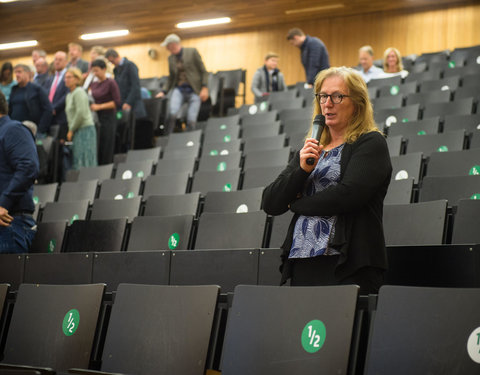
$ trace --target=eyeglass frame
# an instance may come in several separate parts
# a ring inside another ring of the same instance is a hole
[[[329,96],[331,101],[334,104],[338,104],[342,103],[344,97],[350,97],[350,95],[341,94],[335,93],[328,95],[330,94],[320,93],[316,93],[314,94],[317,100],[320,104],[326,104],[328,100]],[[338,96],[340,99],[340,101],[338,103],[334,101],[333,97],[334,95]],[[323,96],[327,97],[323,103],[321,97]]]

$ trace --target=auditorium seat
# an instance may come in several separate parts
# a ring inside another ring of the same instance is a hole
[[[438,152],[459,151],[464,149],[465,141],[465,130],[458,130],[455,131],[437,134],[415,135],[408,137],[406,152],[408,153],[415,152],[423,152],[427,157],[434,152]]]
[[[35,204],[39,204],[42,208],[47,202],[54,202],[57,194],[58,183],[53,183],[49,184],[33,184],[33,200]]]
[[[396,84],[384,86],[379,87],[379,97],[384,97],[400,95],[404,95],[404,96],[412,93],[416,93],[418,88],[418,84],[415,80],[414,82],[410,82],[402,84]]]
[[[409,74],[405,79],[405,83],[416,81],[420,83],[424,81],[437,80],[441,78],[442,73],[442,69],[438,69],[430,70],[429,70],[422,72],[415,73],[415,72]]]
[[[169,195],[152,195],[147,198],[145,204],[145,208],[143,216],[163,216],[186,215],[192,215],[196,217],[198,212],[200,197],[200,193],[196,193]]]
[[[420,106],[417,104],[411,105],[400,108],[394,109],[381,109],[374,112],[374,116],[375,120],[379,126],[387,125],[387,127],[394,123],[411,121],[415,121],[419,119]]]
[[[293,132],[289,134],[288,135],[288,146],[294,151],[299,151],[303,146],[304,145],[307,134],[309,128],[310,128],[311,124],[307,124],[309,125],[304,128],[308,130],[298,132]]]
[[[244,169],[244,174],[243,178],[242,189],[249,189],[259,187],[265,187],[272,183],[285,168],[285,166],[279,166],[275,167],[253,167]]]
[[[79,168],[79,174],[77,180],[78,181],[98,180],[101,181],[106,180],[112,178],[114,164],[113,163],[104,165],[100,166]]]
[[[388,136],[396,136],[400,135],[406,138],[416,135],[434,134],[438,134],[440,126],[440,121],[439,117],[434,117],[423,120],[414,121],[403,123],[393,123],[388,129]]]
[[[480,91],[477,87],[473,86],[469,86],[467,87],[459,87],[455,92],[455,100],[457,100],[467,98],[474,98],[474,102],[478,103],[480,100]]]
[[[424,177],[419,193],[419,201],[421,202],[434,201],[440,199],[448,200],[448,204],[451,206],[457,206],[459,201],[462,199],[480,199],[480,175],[465,175],[461,176],[428,176]]]
[[[396,85],[397,86],[401,84],[402,80],[401,76],[392,76],[394,77],[372,79],[368,82],[367,86],[370,87],[379,87],[391,86]]]
[[[386,245],[419,245],[440,244],[444,243],[445,235],[447,200],[439,200],[428,202],[393,205],[384,205],[383,221]]]
[[[272,248],[280,248],[284,242],[293,216],[294,216],[293,212],[288,211],[283,214],[278,216],[274,216],[272,219],[270,238],[267,238],[267,247]]]
[[[434,91],[440,90],[441,91],[455,91],[459,86],[460,80],[460,76],[452,76],[437,80],[425,81],[421,82],[420,87],[420,93],[429,93],[429,96]]]
[[[157,164],[154,175],[169,175],[178,173],[183,172],[187,172],[192,175],[195,169],[196,161],[196,156],[183,156],[185,157],[170,159],[160,159]]]
[[[190,239],[193,222],[193,215],[178,215],[174,216],[140,216],[133,219],[130,235],[127,247],[127,251],[164,250],[184,250],[189,249]]]
[[[91,180],[87,181],[65,182],[60,186],[59,191],[57,202],[65,202],[83,200],[85,199],[91,202],[95,199],[98,186],[98,180]]]
[[[427,176],[463,176],[479,174],[480,172],[480,149],[469,149],[471,150],[454,151],[446,153],[441,153],[437,152],[432,154],[428,163],[427,172],[426,171]]]
[[[262,247],[266,223],[266,214],[260,210],[255,212],[251,212],[239,214],[235,213],[205,213],[200,216],[194,249],[224,249],[247,248],[258,248]]]
[[[143,160],[145,161],[127,162],[123,163],[119,163],[116,170],[115,179],[120,180],[126,180],[130,179],[134,177],[139,177],[144,179],[151,175],[153,166],[153,160]]]
[[[298,374],[346,374],[349,368],[349,360],[356,315],[357,298],[359,287],[354,285],[321,287],[304,287],[252,286],[240,285],[235,288],[232,307],[226,332],[222,360],[222,373],[235,375],[246,374],[254,375],[269,374],[283,375]],[[258,338],[259,330],[263,332],[261,339]]]
[[[209,192],[205,195],[205,199],[202,212],[232,213],[242,213],[262,210],[261,208],[263,188],[259,187],[260,188],[247,189],[231,192]]]
[[[146,149],[128,150],[126,157],[126,162],[139,162],[147,160],[152,160],[156,165],[156,162],[160,159],[161,149],[160,147],[156,147],[154,148]]]
[[[135,217],[139,215],[141,200],[142,202],[142,196],[133,197],[133,198],[119,200],[117,199],[97,199],[93,202],[91,212],[91,220],[107,220],[112,219],[127,218],[129,222]]]
[[[380,289],[373,327],[369,340],[369,346],[364,375],[383,374],[395,375],[414,374],[425,374],[448,375],[452,374],[473,375],[478,373],[478,317],[480,310],[480,290],[467,288],[428,288],[396,286],[384,286]]]
[[[312,117],[310,113],[308,117],[300,118],[296,120],[292,119],[293,120],[285,120],[283,123],[283,131],[289,138],[293,135],[301,133],[305,137],[309,130],[312,125]]]
[[[392,179],[390,183],[384,200],[384,204],[407,204],[411,203],[412,199],[412,193],[413,189],[414,179],[410,177],[396,180]]]
[[[199,172],[195,173],[193,180],[191,192],[199,192],[203,195],[210,191],[236,191],[239,185],[240,173],[240,168],[236,169],[228,170],[221,172]]]
[[[465,75],[462,75],[462,87],[478,87],[480,83],[480,65],[478,65],[474,67],[476,71],[472,74],[468,74],[468,70]],[[466,69],[470,68],[467,65]]]
[[[296,90],[289,90],[285,91],[282,91],[270,92],[267,98],[267,101],[271,104],[278,102],[287,101],[292,101],[298,98],[298,91]]]
[[[64,252],[106,252],[121,251],[123,248],[123,243],[127,225],[127,218],[117,218],[113,219],[107,219],[77,220],[70,226]]]
[[[163,152],[162,159],[167,159],[169,160],[189,157],[190,159],[191,157],[195,158],[199,156],[201,147],[201,142],[194,140],[190,140],[186,137],[186,144],[176,145],[172,145],[168,144],[165,148]],[[177,132],[173,134],[178,134]]]
[[[227,127],[225,129],[215,130],[209,130],[205,132],[204,137],[204,142],[210,143],[219,142],[223,142],[227,143],[231,141],[231,140],[235,140],[239,139],[241,129],[240,125],[225,126]]]
[[[229,142],[220,141],[222,142],[204,142],[202,149],[202,156],[209,155],[213,156],[218,155],[227,155],[231,153],[240,152],[242,144],[242,139],[229,139]],[[168,161],[171,163],[173,161]]]
[[[390,136],[386,138],[386,141],[388,148],[390,156],[399,156],[403,151],[403,144],[404,140],[403,136],[399,135],[395,136]]]
[[[396,96],[386,96],[375,99],[371,99],[371,102],[373,106],[374,110],[387,109],[391,109],[398,108],[402,107],[403,103],[403,98],[400,94]]]
[[[143,194],[144,199],[145,199],[152,195],[162,195],[185,194],[187,191],[189,186],[190,172],[178,172],[180,173],[150,176],[146,179]]]
[[[270,106],[271,110],[275,110],[280,111],[286,109],[294,109],[303,108],[305,103],[305,99],[302,97],[298,97],[296,98],[290,99],[270,102]]]
[[[457,211],[455,215],[453,228],[452,243],[455,244],[476,244],[480,243],[480,232],[477,225],[480,214],[480,201],[469,199],[461,199],[458,203]]]
[[[279,118],[284,125],[286,121],[287,122],[292,120],[296,121],[303,120],[311,121],[312,117],[312,113],[310,112],[305,108],[298,108],[296,109],[284,109],[279,111]]]
[[[221,172],[227,170],[235,169],[241,167],[242,153],[238,151],[239,152],[233,152],[226,155],[216,155],[212,156],[207,154],[201,157],[199,161],[198,171],[206,171],[204,172],[212,171],[210,172],[216,171]]]
[[[421,106],[425,106],[426,104],[435,103],[446,103],[450,102],[452,95],[449,90],[442,91],[439,90],[426,93],[417,93],[409,94],[406,98],[406,105],[420,104]]]
[[[89,200],[79,200],[81,201],[59,202],[55,202],[47,203],[43,211],[41,221],[44,222],[60,221],[67,220],[70,224],[76,220],[82,220],[86,219],[89,204]]]
[[[425,72],[428,68],[428,63],[425,61],[415,61],[415,62],[412,67],[409,71],[411,73],[420,73]]]
[[[177,148],[192,147],[201,143],[202,131],[200,130],[193,131],[180,133],[173,133],[169,135],[169,140],[166,148]]]
[[[416,153],[411,153],[403,155],[395,156],[391,156],[392,172],[392,180],[399,180],[407,178],[413,178],[414,184],[418,184],[422,177],[423,173],[423,155],[420,151]],[[442,153],[436,153],[439,154],[444,154]]]
[[[246,141],[243,148],[244,153],[253,152],[251,151],[269,150],[280,149],[285,146],[286,138],[286,134],[281,134],[271,137],[250,138]]]
[[[219,286],[189,286],[179,287],[152,285],[120,284],[116,294],[106,335],[101,364],[101,372],[147,375],[156,374],[201,375],[205,373],[208,349],[214,321],[216,305],[219,292]],[[83,374],[79,368],[71,373]],[[85,374],[91,374],[87,370]]]
[[[29,251],[31,253],[58,253],[62,251],[66,228],[67,228],[67,221],[66,220],[62,221],[48,222],[37,223],[37,231]]]
[[[24,365],[66,371],[73,367],[88,367],[94,345],[95,334],[105,287],[103,284],[81,285],[37,285],[23,284],[19,288],[5,346],[5,353],[2,364]],[[51,374],[56,373],[52,370]]]
[[[466,98],[462,99],[456,100],[450,103],[432,103],[426,104],[423,113],[423,118],[438,116],[442,117],[446,115],[465,115],[472,114],[473,108],[473,98]]]
[[[275,122],[278,118],[278,112],[275,110],[271,111],[265,112],[264,113],[260,113],[252,115],[245,115],[241,116],[241,125],[244,126],[255,125]]]
[[[461,115],[445,115],[443,124],[444,132],[456,130],[465,129],[467,133],[469,133],[476,130],[480,130],[480,112],[479,114]]]
[[[279,149],[271,150],[251,151],[245,154],[244,168],[249,168],[285,166],[287,165],[290,158],[291,152],[290,146]]]
[[[0,283],[9,283],[11,291],[16,291],[23,282],[24,278],[25,262],[26,254],[1,254],[0,271]]]
[[[478,130],[473,131],[472,136],[470,142],[470,148],[472,149],[476,148],[480,148],[480,129],[477,128]]]
[[[275,121],[277,122],[272,122],[255,124],[251,124],[243,126],[242,133],[242,139],[246,140],[254,138],[268,137],[272,137],[278,135],[281,129],[281,125],[280,121]]]
[[[223,125],[229,126],[234,125],[238,125],[240,122],[240,115],[236,114],[236,115],[220,117],[211,117],[207,120],[206,129],[204,130],[211,130],[215,129],[217,130],[221,130],[223,129]]]
[[[372,86],[373,87],[368,87],[368,95],[371,101],[372,100],[378,97],[379,88],[378,87]]]
[[[111,179],[103,181],[100,188],[99,199],[127,199],[139,196],[142,180],[140,177],[135,177],[125,180],[119,180]]]

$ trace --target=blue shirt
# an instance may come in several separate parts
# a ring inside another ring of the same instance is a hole
[[[301,47],[301,60],[305,70],[306,75],[307,83],[313,85],[316,75],[322,70],[330,68],[329,60],[329,56],[326,47],[322,41],[316,37],[312,37],[307,35],[305,40]]]
[[[8,115],[0,117],[0,206],[8,210],[10,214],[20,211],[34,212],[33,195],[33,185],[39,169],[39,161],[33,136],[29,130],[18,121],[11,120]]]
[[[334,237],[335,231],[336,216],[306,216],[300,215],[296,222],[293,235],[293,240],[289,256],[289,258],[307,258],[322,255],[333,255],[340,254],[335,250],[328,247],[329,239]],[[310,196],[329,187],[337,184],[340,179],[340,163],[341,155],[344,145],[343,144],[327,152],[323,151],[315,168],[307,179],[303,195]]]
[[[27,91],[26,87],[18,87],[16,91],[11,96],[9,104],[11,108],[10,113],[11,118],[18,121],[22,122],[26,120],[32,120],[27,106],[26,97],[26,91]]]
[[[385,74],[383,70],[380,68],[374,65],[372,65],[367,72],[364,72],[363,68],[360,68],[359,72],[367,84],[371,79],[382,78],[383,78],[384,74]]]

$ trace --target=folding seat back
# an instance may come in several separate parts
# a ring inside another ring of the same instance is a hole
[[[465,140],[465,130],[458,130],[445,133],[437,134],[415,135],[408,138],[407,149],[407,153],[414,152],[422,152],[427,156],[434,152],[460,151],[464,148]]]
[[[405,178],[407,179],[392,180],[389,185],[384,201],[384,204],[408,204],[411,202],[412,198],[413,182],[413,178]]]
[[[194,156],[186,156],[182,158],[168,159],[160,159],[157,164],[155,171],[155,175],[168,175],[175,174],[181,172],[187,172],[192,175],[195,169],[196,157]]]
[[[161,150],[160,146],[155,148],[145,149],[131,150],[127,151],[126,162],[139,162],[147,160],[153,160],[155,164],[160,158]]]
[[[129,199],[116,200],[114,199],[98,199],[93,202],[91,214],[91,220],[108,220],[112,219],[127,218],[130,222],[135,217],[139,215],[141,200],[142,202],[142,197],[137,196]]]
[[[242,189],[250,189],[258,187],[265,187],[272,183],[284,169],[284,166],[278,166],[276,167],[260,167],[256,168],[254,167],[245,169],[242,186]]]
[[[50,184],[41,184],[43,185],[35,184],[33,187],[33,200],[35,204],[39,204],[43,207],[47,202],[54,202],[57,194],[58,183],[52,183]]]
[[[392,179],[397,180],[412,178],[414,183],[418,183],[422,177],[423,165],[423,157],[422,153],[418,152],[419,153],[412,153],[404,155],[396,156],[391,156],[392,172]]]
[[[126,180],[130,179],[134,177],[138,177],[143,179],[151,175],[153,166],[153,160],[143,160],[145,161],[127,162],[118,164],[115,176],[116,179]]]
[[[163,216],[188,215],[197,216],[198,208],[200,197],[200,193],[196,192],[197,193],[192,193],[180,195],[150,195],[146,201],[145,206],[144,216]]]
[[[473,106],[473,98],[466,98],[464,99],[460,99],[450,103],[432,103],[425,105],[425,108],[423,112],[423,118],[438,116],[442,117],[446,115],[465,115],[472,114]]]
[[[187,192],[190,175],[190,172],[178,172],[180,173],[150,176],[146,179],[143,194],[143,196],[145,199],[152,195],[163,195],[184,194]]]
[[[280,121],[275,121],[277,122],[272,122],[264,123],[256,125],[247,125],[243,127],[242,134],[242,138],[245,140],[254,138],[267,137],[272,137],[277,135],[280,133],[281,125]]]
[[[260,124],[271,123],[277,120],[278,114],[279,113],[275,110],[273,111],[266,112],[264,113],[260,113],[252,115],[246,115],[241,117],[241,122],[242,126],[255,125]]]
[[[280,149],[270,150],[253,151],[248,153],[245,158],[244,168],[261,167],[287,166],[291,153],[291,147],[285,147]]]
[[[113,170],[114,164],[103,165],[102,166],[90,167],[80,168],[78,177],[76,181],[82,181],[97,180],[101,181],[109,179],[112,177]]]
[[[388,136],[396,136],[401,135],[406,138],[416,135],[435,134],[439,134],[440,121],[439,117],[433,117],[428,119],[409,122],[403,123],[395,123],[390,126],[388,130]]]
[[[99,195],[99,199],[115,199],[119,200],[124,199],[128,199],[139,196],[142,180],[140,177],[135,177],[125,180],[118,180],[112,179],[106,180],[102,182]]]
[[[465,175],[461,176],[426,176],[423,180],[419,195],[419,202],[427,202],[442,199],[447,199],[450,206],[457,206],[460,199],[480,199],[480,175]]]
[[[244,145],[244,152],[247,153],[251,151],[271,150],[276,149],[282,149],[285,145],[285,134],[281,134],[271,137],[252,138],[247,140]]]
[[[98,185],[98,180],[91,180],[87,181],[65,182],[61,185],[58,198],[58,202],[64,202],[84,200],[86,199],[92,202],[95,198]]]
[[[203,195],[210,191],[233,191],[237,190],[239,184],[240,172],[240,168],[236,169],[228,170],[221,172],[206,172],[200,171],[196,173],[193,179],[192,187],[191,192],[199,192]]]
[[[48,222],[68,220],[70,224],[76,220],[82,220],[86,219],[89,204],[89,200],[80,200],[82,201],[63,202],[59,202],[47,203],[43,212],[42,217],[42,222]]]
[[[200,160],[198,170],[201,171],[215,171],[222,172],[226,170],[230,170],[239,168],[242,158],[242,153],[238,151],[239,152],[233,152],[226,155],[216,155],[212,156],[208,155],[204,155]]]
[[[436,152],[431,155],[428,163],[427,176],[463,176],[480,174],[480,149],[470,149],[468,150],[457,151],[447,152],[449,153]]]
[[[206,194],[203,208],[203,212],[234,213],[242,213],[255,211],[259,211],[261,207],[263,189],[262,187],[253,189],[234,191],[236,192],[209,192]]]
[[[37,223],[37,232],[30,248],[30,253],[57,253],[62,251],[66,228],[67,228],[67,221],[66,220],[62,221],[48,222]]]

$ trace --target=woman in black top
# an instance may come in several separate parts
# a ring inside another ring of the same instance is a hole
[[[383,282],[383,275],[387,265],[382,221],[383,211],[383,201],[390,181],[392,169],[388,149],[383,135],[376,127],[366,85],[361,76],[352,69],[343,67],[324,70],[317,77],[314,85],[315,99],[313,115],[324,114],[326,125],[319,144],[311,135],[311,129],[302,148],[276,180],[265,189],[263,196],[263,208],[269,215],[280,215],[290,210],[295,213],[283,245],[282,284],[291,277],[291,285],[316,285],[357,284],[361,286],[360,293],[376,293]],[[314,158],[313,166],[306,163],[308,158]]]

